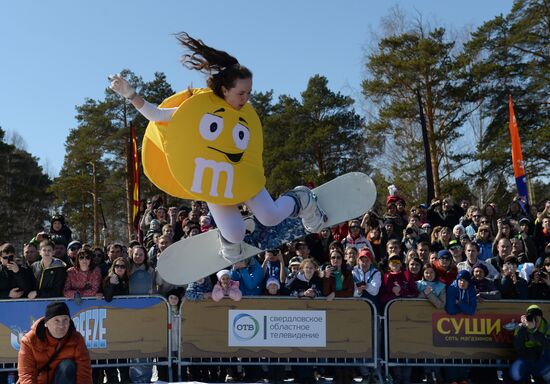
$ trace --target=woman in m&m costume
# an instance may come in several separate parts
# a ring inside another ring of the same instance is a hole
[[[205,45],[202,41],[191,37],[186,33],[180,33],[175,36],[189,53],[183,55],[181,61],[188,68],[200,71],[208,75],[207,88],[186,90],[169,97],[157,106],[146,101],[119,75],[111,76],[111,89],[131,102],[138,111],[150,121],[143,140],[142,157],[144,172],[157,187],[176,197],[206,201],[219,229],[222,257],[232,262],[242,259],[242,244],[245,234],[245,224],[238,206],[244,203],[264,226],[275,226],[287,217],[300,217],[305,228],[310,232],[320,232],[326,218],[310,188],[299,186],[287,192],[274,201],[266,190],[262,158],[263,146],[262,126],[257,114],[248,102],[252,88],[252,72],[227,53]]]

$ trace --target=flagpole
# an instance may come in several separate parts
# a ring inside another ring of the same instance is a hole
[[[529,203],[527,187],[527,179],[522,154],[521,145],[517,121],[515,115],[511,93],[509,96],[509,126],[511,141],[512,163],[513,164],[514,176],[516,183],[518,197],[525,203]]]

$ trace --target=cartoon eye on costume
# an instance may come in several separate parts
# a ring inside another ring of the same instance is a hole
[[[223,130],[223,118],[209,113],[203,115],[199,124],[199,131],[202,137],[207,140],[210,141],[217,139]]]
[[[238,149],[245,150],[248,146],[248,145],[250,138],[250,133],[248,128],[243,125],[239,123],[233,128],[233,139],[235,144]]]

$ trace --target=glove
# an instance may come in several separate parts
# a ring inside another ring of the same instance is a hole
[[[126,99],[130,99],[136,93],[132,86],[123,78],[118,74],[108,77],[111,81],[110,88],[115,92]]]

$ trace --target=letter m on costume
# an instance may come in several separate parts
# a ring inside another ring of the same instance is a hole
[[[518,127],[513,106],[512,97],[510,94],[509,101],[509,127],[511,139],[511,144],[512,160],[518,195],[523,201],[528,202],[527,193],[527,185],[524,165],[519,134]]]

